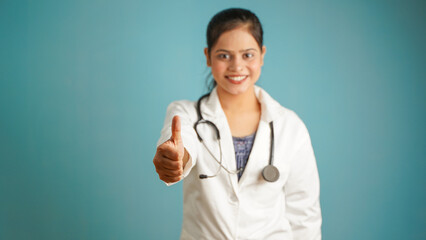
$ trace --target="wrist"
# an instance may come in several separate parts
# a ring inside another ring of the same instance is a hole
[[[183,163],[183,169],[185,167],[189,159],[189,154],[186,149],[187,148],[184,148],[184,152]]]

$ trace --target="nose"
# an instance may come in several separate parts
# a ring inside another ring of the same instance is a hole
[[[243,69],[242,63],[242,59],[241,59],[237,56],[233,58],[232,58],[229,65],[229,71],[239,72],[240,71]]]

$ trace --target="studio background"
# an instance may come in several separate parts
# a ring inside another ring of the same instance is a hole
[[[424,1],[233,1],[23,1],[1,0],[0,5],[0,239],[177,239],[180,234],[182,215],[182,183],[169,187],[159,180],[152,161],[168,104],[179,99],[195,100],[206,91],[205,80],[208,71],[203,53],[206,44],[205,33],[208,22],[215,13],[230,6],[248,8],[258,15],[264,27],[264,40],[267,50],[259,84],[284,106],[295,111],[308,127],[316,156],[321,182],[321,203],[323,218],[323,239],[331,240],[404,239],[426,239],[425,155],[426,151],[426,5]]]

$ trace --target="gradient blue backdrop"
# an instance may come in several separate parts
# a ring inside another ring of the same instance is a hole
[[[157,177],[152,161],[167,105],[172,101],[182,99],[196,100],[205,90],[205,78],[208,72],[203,54],[207,22],[217,11],[230,7],[242,7],[250,9],[258,15],[264,27],[267,50],[260,85],[282,104],[300,115],[310,131],[321,179],[321,203],[323,214],[323,238],[328,240],[405,239],[426,239],[426,195],[425,188],[426,158],[426,1],[195,1],[26,1],[0,0],[0,239],[177,239],[180,233],[182,214],[182,184],[167,188]]]

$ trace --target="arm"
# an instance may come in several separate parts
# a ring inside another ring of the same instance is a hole
[[[193,124],[191,120],[194,117],[188,109],[192,107],[192,103],[185,101],[177,101],[172,103],[168,106],[163,128],[162,127],[161,135],[157,143],[157,152],[154,158],[154,164],[161,180],[162,180],[169,186],[179,181],[188,175],[190,171],[196,162],[197,146],[198,148],[196,134],[193,128]],[[177,155],[181,155],[179,159],[175,159],[179,161],[179,169],[175,169],[181,174],[179,176],[175,176],[173,179],[165,177],[165,175],[171,175],[163,172],[162,170],[160,157],[167,154],[162,154],[162,151],[167,150],[170,145],[170,142],[173,137],[173,129],[178,130],[180,134],[175,134],[180,137],[180,141],[172,141],[172,143],[177,142],[182,143],[179,147],[181,154],[175,154]],[[175,116],[179,116],[179,126],[173,126],[173,120]]]

